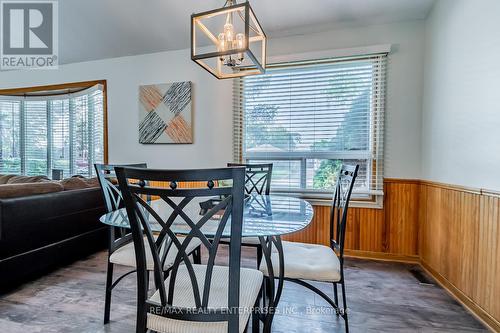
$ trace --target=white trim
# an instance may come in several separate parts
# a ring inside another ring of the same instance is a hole
[[[375,201],[371,201],[357,200],[357,198],[353,198],[352,195],[349,203],[349,207],[354,208],[380,209],[383,209],[383,195],[375,195]],[[295,193],[282,193],[270,191],[272,195],[281,196],[290,196],[300,198],[307,201],[314,206],[332,206],[332,200],[328,198],[319,198],[321,197],[313,198],[309,197],[311,196],[306,196]]]
[[[291,62],[308,61],[312,59],[321,59],[336,58],[362,56],[380,54],[386,54],[390,53],[393,44],[380,44],[378,45],[366,46],[342,49],[335,49],[320,51],[315,51],[302,53],[268,56],[268,64],[271,65],[276,63]]]

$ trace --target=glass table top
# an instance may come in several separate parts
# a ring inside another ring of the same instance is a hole
[[[311,222],[313,215],[313,210],[311,205],[307,201],[297,198],[280,196],[252,195],[245,199],[244,207],[242,233],[242,237],[269,236],[277,236],[292,233],[300,230],[304,228]],[[103,223],[112,226],[130,228],[126,210],[123,208],[104,215],[99,219]],[[185,214],[196,223],[200,220],[200,204],[210,198],[194,198],[184,209]],[[163,200],[154,200],[149,204],[154,211],[158,213],[160,217],[166,221],[174,210]],[[187,234],[192,230],[179,215],[174,221],[171,229],[174,233],[181,234]],[[215,217],[205,223],[201,230],[206,236],[214,236],[220,221]],[[149,220],[152,231],[161,231],[161,227],[150,214],[145,214]],[[223,232],[224,237],[230,236],[230,218]],[[171,198],[174,202],[179,203],[181,199],[175,200]]]

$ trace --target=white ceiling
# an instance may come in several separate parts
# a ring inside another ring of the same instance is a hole
[[[190,15],[194,13],[221,7],[225,3],[222,0],[69,0],[59,1],[59,43],[60,63],[67,63],[188,48],[189,44]],[[277,37],[315,32],[348,26],[356,26],[377,24],[408,20],[425,19],[436,0],[249,0],[268,37]]]

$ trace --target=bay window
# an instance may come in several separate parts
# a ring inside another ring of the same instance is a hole
[[[60,89],[48,91],[17,94],[0,94],[0,174],[51,175],[53,169],[63,170],[63,175],[67,177],[73,175],[92,176],[94,172],[93,164],[97,162],[102,163],[105,159],[105,134],[104,121],[105,117],[104,92],[103,84],[97,84],[90,87],[75,89]]]

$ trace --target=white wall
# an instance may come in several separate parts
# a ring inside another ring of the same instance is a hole
[[[109,158],[114,163],[147,161],[151,166],[171,168],[221,166],[232,159],[232,85],[230,81],[218,81],[191,61],[188,50],[182,50],[138,56],[102,60],[61,66],[57,71],[0,72],[0,88],[8,88],[100,79],[108,79]],[[420,138],[424,33],[424,21],[416,21],[376,26],[355,28],[269,40],[270,55],[283,55],[318,51],[384,44],[394,44],[393,51],[389,58],[388,73],[386,128],[386,177],[420,178]],[[194,145],[139,145],[138,140],[138,85],[145,84],[179,81],[193,81],[194,97]]]
[[[0,73],[0,87],[30,86],[100,79],[107,79],[108,101],[109,162],[116,163],[148,162],[151,167],[178,168],[213,167],[222,166],[232,158],[232,94],[232,85],[230,81],[218,81],[190,60],[190,54],[187,50],[177,51],[94,61],[60,66],[59,70],[48,70]],[[171,82],[192,80],[194,100],[194,144],[170,145],[143,145],[138,143],[138,86],[144,84]]]
[[[424,21],[413,21],[415,22],[398,23],[385,25],[351,28],[307,35],[282,38],[270,42],[270,54],[292,54],[298,52],[310,52],[328,49],[338,49],[379,44],[393,44],[393,48],[388,61],[385,134],[385,178],[420,178],[421,113],[422,103],[423,71],[424,39]]]
[[[425,80],[422,131],[422,175],[425,179],[460,185],[500,190],[500,105],[499,101],[500,89],[500,0],[439,0],[428,18],[426,29]]]

